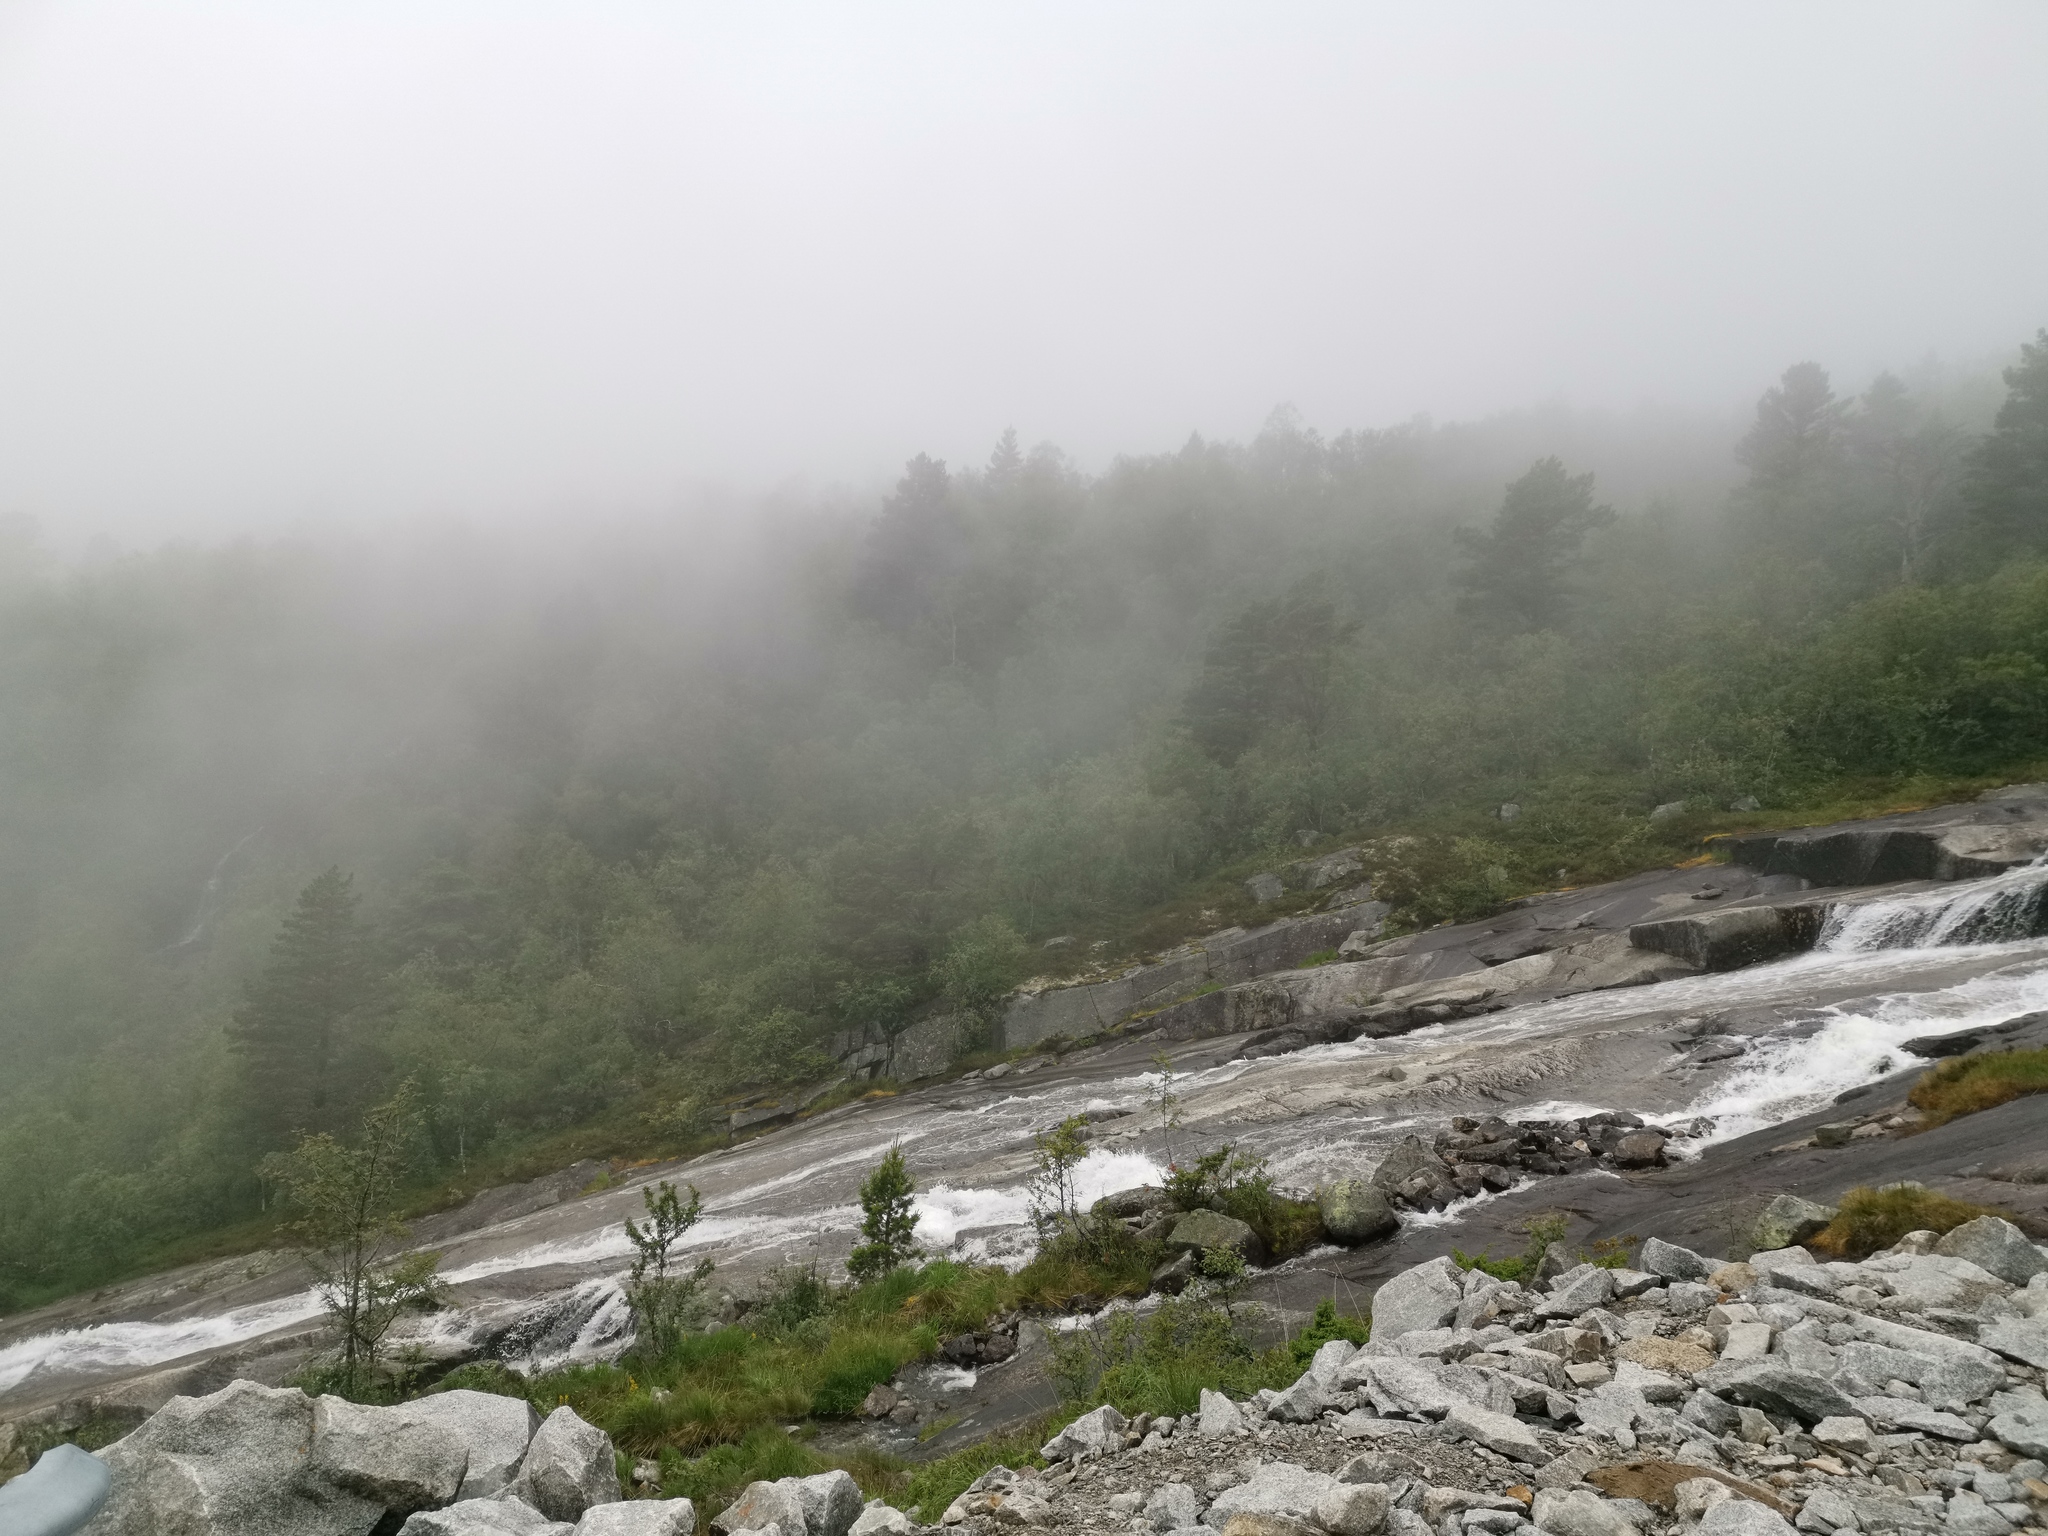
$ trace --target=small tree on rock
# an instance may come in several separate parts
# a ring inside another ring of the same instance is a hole
[[[1030,1216],[1042,1244],[1067,1234],[1085,1235],[1075,1173],[1087,1154],[1086,1117],[1075,1115],[1049,1130],[1034,1133],[1034,1172],[1029,1182]]]
[[[624,1231],[637,1252],[625,1290],[641,1344],[650,1358],[659,1359],[671,1352],[690,1328],[699,1289],[716,1267],[710,1258],[700,1258],[687,1274],[670,1272],[671,1249],[701,1219],[701,1194],[694,1185],[687,1185],[691,1199],[684,1205],[673,1185],[666,1181],[642,1191],[648,1219],[643,1227],[627,1217]]]
[[[859,1284],[875,1279],[911,1261],[918,1254],[913,1234],[920,1218],[911,1206],[916,1185],[905,1164],[900,1147],[892,1146],[861,1186],[860,1198],[864,1214],[861,1231],[865,1241],[852,1252],[847,1262],[849,1276]]]
[[[337,1335],[332,1385],[344,1394],[370,1391],[384,1340],[403,1310],[434,1305],[443,1289],[434,1272],[440,1255],[431,1252],[399,1253],[407,1233],[392,1209],[421,1139],[422,1118],[414,1085],[408,1080],[388,1102],[366,1113],[356,1145],[345,1145],[326,1132],[303,1137],[295,1149],[266,1158],[263,1171],[304,1214],[293,1229],[302,1241],[317,1291]]]

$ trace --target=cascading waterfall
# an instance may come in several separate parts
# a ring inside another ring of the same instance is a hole
[[[1816,949],[1836,953],[2006,942],[2035,936],[2043,932],[2044,898],[2048,898],[2048,853],[2032,862],[1952,891],[1931,892],[1867,902],[1838,904],[1830,911]]]

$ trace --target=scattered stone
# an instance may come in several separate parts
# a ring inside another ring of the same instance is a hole
[[[1143,1515],[1156,1531],[1169,1532],[1197,1525],[1202,1511],[1202,1500],[1186,1483],[1169,1482],[1156,1489],[1143,1505]]]
[[[1334,1477],[1288,1462],[1269,1462],[1260,1465],[1248,1480],[1219,1494],[1205,1519],[1213,1525],[1242,1513],[1304,1517],[1310,1514],[1324,1495],[1339,1486]]]
[[[1737,1498],[1718,1503],[1703,1515],[1696,1529],[1700,1536],[1793,1536],[1793,1527],[1781,1516],[1764,1505],[1749,1500]]]
[[[1859,1455],[1868,1455],[1872,1448],[1872,1433],[1867,1423],[1860,1417],[1847,1416],[1822,1418],[1811,1429],[1812,1437],[1822,1445]]]
[[[2039,1368],[2048,1369],[2048,1315],[2024,1319],[2000,1318],[1980,1329],[1979,1338],[1983,1345],[2009,1358]]]
[[[1389,1491],[1385,1486],[1373,1483],[1344,1483],[1322,1494],[1313,1508],[1312,1516],[1316,1524],[1334,1536],[1374,1536],[1384,1528],[1390,1506]]]

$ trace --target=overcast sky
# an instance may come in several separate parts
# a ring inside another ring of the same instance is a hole
[[[916,450],[979,461],[1004,426],[1064,445],[1085,467],[1204,434],[1245,437],[1283,400],[1319,429],[1479,414],[1551,396],[1591,407],[1735,407],[1796,358],[1817,357],[1847,379],[1928,356],[1980,363],[2048,324],[2048,4],[1732,5],[843,4],[377,3],[0,3],[0,508],[139,538],[294,520],[656,504],[698,484],[879,483]]]

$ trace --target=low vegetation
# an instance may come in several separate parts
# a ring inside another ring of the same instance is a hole
[[[1834,1259],[1858,1261],[1894,1244],[1912,1231],[1930,1231],[1941,1234],[1985,1214],[2011,1219],[2008,1210],[1963,1202],[1911,1183],[1878,1188],[1858,1187],[1843,1194],[1832,1222],[1806,1244]]]
[[[1928,1129],[1968,1115],[1990,1109],[2027,1095],[2048,1092],[2048,1047],[1970,1055],[1939,1063],[1924,1074],[1908,1095],[1910,1103],[1922,1113],[1921,1129]]]

